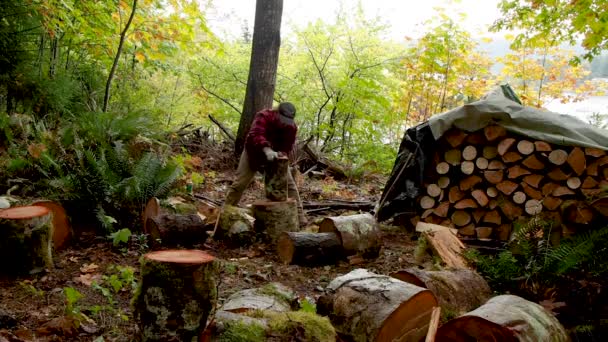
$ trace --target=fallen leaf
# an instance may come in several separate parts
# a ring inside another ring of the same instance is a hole
[[[555,316],[557,314],[554,310],[554,309],[558,309],[566,306],[566,302],[555,302],[554,299],[547,299],[549,300],[544,300],[539,303],[543,307],[550,312]]]
[[[83,284],[87,286],[91,286],[93,282],[98,282],[102,279],[102,275],[98,273],[85,273],[87,274],[82,274],[77,277],[74,278],[74,280]]]
[[[72,262],[76,262],[80,259],[78,257],[74,256],[70,257],[67,259]]]
[[[73,336],[78,333],[76,328],[78,323],[75,319],[63,316],[61,317],[57,317],[46,323],[42,326],[36,330],[36,334],[40,336],[46,336],[54,334],[60,336]]]
[[[86,273],[91,273],[95,271],[99,268],[99,266],[93,263],[89,264],[84,264],[80,269],[81,272]]]

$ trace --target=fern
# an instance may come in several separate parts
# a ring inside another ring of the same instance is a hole
[[[590,272],[598,274],[607,271],[603,264],[607,256],[608,249],[607,245],[608,241],[608,226],[601,229],[585,232],[578,235],[569,240],[562,241],[560,245],[551,250],[549,254],[549,258],[556,263],[555,270],[558,274],[565,274],[574,269],[582,265],[586,265],[591,266]],[[593,265],[601,265],[601,267],[593,267]]]

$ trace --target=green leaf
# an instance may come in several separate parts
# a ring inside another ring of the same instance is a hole
[[[112,234],[111,233],[110,237],[113,241],[113,246],[117,246],[122,243],[127,243],[132,234],[130,230],[128,228],[124,228]]]

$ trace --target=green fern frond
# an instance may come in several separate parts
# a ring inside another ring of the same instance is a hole
[[[564,274],[582,264],[593,260],[597,258],[605,259],[605,255],[602,257],[593,252],[599,247],[605,247],[606,239],[608,239],[608,226],[601,229],[585,232],[578,235],[569,240],[562,241],[561,244],[550,251],[549,257],[556,262],[556,272],[559,274]]]

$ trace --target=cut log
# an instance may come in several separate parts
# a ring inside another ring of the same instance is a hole
[[[477,208],[472,212],[472,216],[475,223],[479,223],[482,217],[485,215],[486,211],[485,209],[481,208]]]
[[[434,207],[435,205],[435,199],[429,196],[422,196],[420,200],[420,205],[422,209],[429,209]]]
[[[463,227],[460,227],[458,230],[458,234],[465,236],[472,236],[476,235],[475,226],[474,222]]]
[[[542,205],[540,201],[536,199],[531,199],[525,202],[525,210],[527,214],[532,215],[536,215],[541,213],[542,211]]]
[[[441,307],[457,315],[459,315],[474,309],[486,302],[491,297],[491,290],[484,278],[474,271],[469,269],[460,269],[436,271],[423,270],[416,268],[409,268],[404,270],[398,271],[390,274],[390,276],[414,285],[429,289],[436,297]]]
[[[255,219],[254,224],[255,231],[262,234],[265,238],[267,240],[274,244],[283,232],[290,232],[299,231],[297,207],[296,201],[290,198],[289,200],[281,202],[260,201],[254,202],[252,206],[253,210],[253,215]]]
[[[174,246],[178,245],[190,247],[195,245],[204,243],[208,236],[205,229],[205,223],[198,214],[188,215],[165,214],[158,216],[149,218],[146,225],[151,239],[154,244],[161,244],[164,246]]]
[[[441,315],[441,307],[435,307],[432,312],[428,330],[425,338],[425,342],[435,342],[436,334],[439,326]]]
[[[543,196],[548,196],[552,194],[554,190],[558,188],[561,185],[554,183],[545,183],[542,188],[542,192]]]
[[[534,141],[535,149],[538,152],[551,152],[552,150],[552,148],[550,144],[546,142],[542,141]]]
[[[442,189],[444,189],[448,187],[450,183],[450,178],[445,176],[438,178],[438,180],[437,185]]]
[[[466,139],[467,135],[464,131],[454,128],[452,128],[445,132],[443,136],[448,143],[452,148],[456,148],[460,146],[464,141]]]
[[[582,175],[586,167],[586,163],[585,154],[582,149],[578,147],[574,147],[567,157],[567,163],[578,176]]]
[[[229,205],[225,205],[221,210],[219,214],[219,219],[217,228],[214,233],[213,238],[216,240],[223,240],[232,245],[238,245],[251,244],[255,235],[254,226],[254,219],[249,210]]]
[[[441,162],[437,164],[436,169],[437,173],[441,175],[444,175],[448,173],[450,168],[450,166],[448,163],[444,162]]]
[[[376,221],[370,213],[360,214],[345,216],[329,217],[322,220],[319,226],[319,232],[324,233],[333,233],[337,234],[340,240],[346,256],[357,254],[365,258],[374,258],[378,256],[381,248],[381,234]]]
[[[50,210],[53,215],[53,246],[55,251],[64,249],[69,243],[74,234],[68,217],[63,206],[57,202],[46,200],[41,200],[30,203],[33,206],[41,206]]]
[[[441,193],[441,188],[436,184],[429,184],[427,187],[427,194],[432,197],[438,197]]]
[[[328,285],[326,294],[322,295],[317,302],[317,310],[320,315],[328,316],[334,327],[342,339],[356,342],[379,341],[418,341],[425,338],[433,308],[438,306],[437,301],[432,292],[427,289],[407,283],[391,277],[372,273],[364,269],[356,269],[347,274],[334,279]]]
[[[277,249],[278,255],[282,262],[286,264],[293,264],[307,266],[327,265],[333,264],[343,256],[342,249],[342,245],[338,236],[334,233],[320,233],[298,232],[284,232],[279,238],[277,244]]]
[[[476,175],[471,175],[460,181],[460,190],[465,191],[467,191],[471,189],[478,184],[482,182],[482,178]]]
[[[462,155],[463,159],[467,161],[471,161],[475,159],[477,156],[477,150],[474,146],[470,145],[469,145],[465,147],[462,153]]]
[[[478,189],[473,191],[472,191],[471,195],[479,205],[479,206],[484,207],[488,205],[489,200],[486,194],[483,190]]]
[[[494,187],[488,187],[486,191],[487,195],[491,198],[496,198],[498,195],[498,190]]]
[[[535,188],[539,188],[540,183],[544,177],[542,175],[536,174],[532,174],[534,175],[528,175],[523,177],[523,182],[524,182],[531,186]]]
[[[142,341],[190,341],[197,338],[205,328],[210,311],[215,307],[217,292],[218,265],[214,257],[200,250],[167,250],[148,253],[142,257],[140,287],[134,299],[135,318],[138,323]]]
[[[514,163],[519,161],[524,158],[519,153],[515,152],[507,152],[502,156],[502,160],[506,163],[508,164],[510,163]]]
[[[527,197],[525,193],[521,191],[518,191],[513,194],[513,202],[515,202],[517,204],[522,204],[526,201],[526,197]]]
[[[507,200],[503,200],[500,204],[499,207],[504,215],[505,215],[505,217],[511,221],[513,221],[520,217],[523,213],[522,209],[518,206]]]
[[[44,206],[19,206],[6,209],[0,210],[0,260],[4,260],[0,263],[0,270],[10,273],[20,274],[43,271],[46,268],[53,269],[53,257],[52,253],[53,245],[53,212]]]
[[[577,224],[588,224],[592,222],[595,216],[593,209],[586,203],[579,201],[571,200],[563,203],[561,206],[562,219],[567,222]]]
[[[545,164],[536,157],[536,155],[532,155],[528,157],[521,164],[529,169],[536,170],[542,170],[545,168]]]
[[[540,200],[543,198],[542,192],[540,191],[535,189],[531,186],[526,183],[521,183],[522,188],[526,195],[531,198],[533,199]]]
[[[297,299],[292,290],[279,283],[270,283],[262,287],[258,288],[247,289],[236,292],[227,298],[222,307],[222,310],[233,313],[245,313],[260,310],[278,312],[286,312],[290,311],[296,307]]]
[[[533,153],[535,149],[534,143],[531,142],[526,140],[520,140],[517,145],[517,149],[521,154],[525,155],[529,155]]]
[[[444,217],[444,218],[448,216],[448,214],[450,207],[450,203],[448,202],[442,202],[434,209],[433,213],[438,216],[440,217]]]
[[[450,203],[455,203],[460,200],[465,196],[465,193],[464,192],[460,190],[458,186],[455,186],[451,187],[448,194],[448,198]]]
[[[480,157],[476,159],[475,165],[478,169],[483,170],[487,169],[489,165],[489,160],[483,157]]]
[[[498,160],[493,160],[489,162],[487,170],[504,170],[506,167],[504,163],[502,161]]]
[[[499,191],[508,196],[509,196],[518,188],[518,184],[511,181],[503,181],[496,185],[496,187]]]
[[[602,157],[606,155],[606,152],[603,150],[596,148],[586,147],[585,150],[585,155],[598,158]]]
[[[501,224],[501,225],[495,228],[497,238],[501,241],[509,241],[511,236],[512,225],[510,224]]]
[[[449,231],[443,230],[444,231],[428,232],[423,233],[423,236],[427,241],[436,255],[444,262],[447,268],[468,268],[467,263],[463,256],[461,255],[465,248],[464,244],[453,234]]]
[[[595,188],[597,187],[599,183],[593,178],[589,176],[587,176],[583,182],[581,186],[584,189],[590,189]]]
[[[489,160],[495,158],[498,154],[498,152],[496,146],[485,146],[482,153],[483,157]]]
[[[484,134],[487,140],[487,141],[491,142],[503,137],[506,136],[507,133],[504,127],[497,125],[489,125],[484,127]]]
[[[568,157],[568,153],[565,151],[560,149],[556,149],[551,152],[548,157],[549,161],[553,164],[559,166],[563,165],[567,161]]]
[[[144,233],[149,234],[149,232],[147,228],[147,223],[148,219],[156,217],[160,215],[161,213],[161,207],[158,198],[154,197],[152,197],[147,203],[142,214],[142,219],[143,229]]]
[[[499,155],[503,156],[513,145],[516,141],[516,139],[512,138],[508,138],[501,140],[497,147],[497,151]]]
[[[560,168],[556,168],[547,174],[547,176],[551,179],[555,181],[564,181],[570,178],[570,174],[567,174],[563,172]]]
[[[572,177],[567,180],[567,185],[570,189],[575,190],[581,187],[581,181],[579,177]]]
[[[466,175],[472,175],[475,169],[475,164],[471,161],[465,161],[461,163],[461,172]]]
[[[466,198],[468,199],[463,199],[454,204],[454,208],[457,209],[470,209],[477,208],[478,206],[474,199]]]
[[[591,202],[590,206],[593,208],[603,216],[608,218],[608,197],[602,197]]]
[[[462,152],[458,149],[451,149],[453,150],[449,150],[444,153],[444,160],[449,164],[454,166],[460,164],[462,155]]]
[[[510,167],[507,172],[508,178],[511,179],[516,179],[523,176],[528,175],[532,174],[531,173],[530,171],[518,165],[517,165]]]
[[[461,210],[455,210],[451,216],[451,220],[455,225],[460,227],[465,226],[471,222],[471,216],[468,212]]]
[[[549,196],[546,196],[542,201],[543,206],[549,210],[556,210],[562,204],[562,200],[558,198]]]
[[[502,222],[501,216],[499,212],[495,210],[493,210],[486,212],[486,213],[483,217],[482,222],[496,225],[500,225]]]
[[[477,238],[481,240],[488,240],[492,234],[493,229],[491,228],[493,227],[476,227],[475,229]]]
[[[456,342],[473,341],[497,341],[501,342],[512,341],[559,342],[571,341],[569,336],[564,328],[556,318],[541,306],[537,304],[513,295],[501,295],[492,298],[486,303],[475,310],[448,322],[440,327],[437,334],[437,341],[452,341]]]
[[[492,184],[496,184],[500,183],[503,179],[504,174],[502,170],[498,170],[496,171],[486,171],[484,172],[484,176],[487,181]]]
[[[288,197],[288,184],[289,158],[280,156],[272,162],[265,164],[264,174],[265,194],[267,199],[271,201],[285,201]]]

